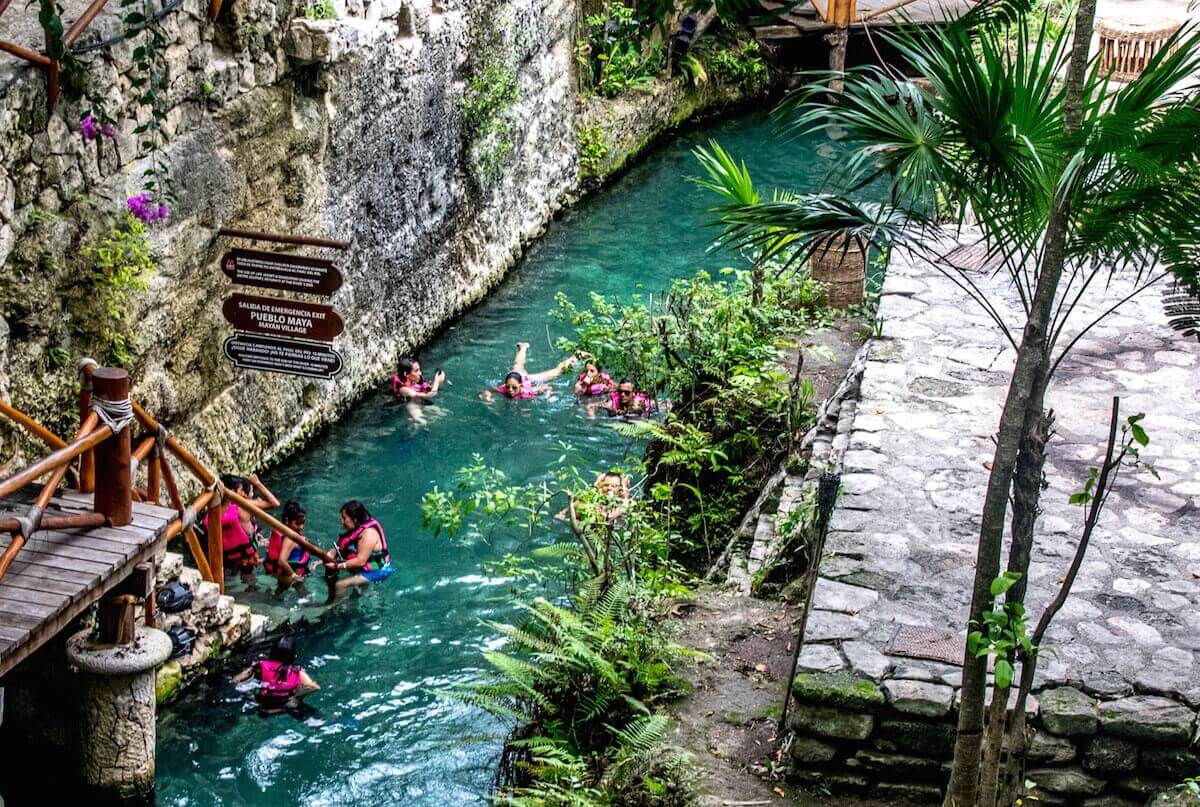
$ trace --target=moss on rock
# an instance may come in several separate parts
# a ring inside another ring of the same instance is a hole
[[[160,705],[170,701],[177,693],[183,681],[183,674],[181,665],[176,661],[167,661],[157,670],[155,691],[156,703]]]
[[[857,679],[845,673],[813,673],[796,675],[793,685],[793,694],[800,701],[825,705],[830,705],[859,710],[867,710],[884,705],[885,697],[881,689],[869,680]]]

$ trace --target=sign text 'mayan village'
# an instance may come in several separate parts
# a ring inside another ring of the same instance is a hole
[[[223,313],[227,321],[238,331],[309,340],[331,341],[342,332],[344,326],[340,316],[328,305],[306,303],[287,299],[262,297],[236,293],[224,301]]]

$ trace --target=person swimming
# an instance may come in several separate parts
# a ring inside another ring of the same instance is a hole
[[[311,595],[303,580],[311,570],[311,557],[309,552],[278,530],[273,530],[269,538],[267,553],[263,563],[264,570],[276,578],[278,583],[273,596],[278,599],[290,588],[294,588],[301,598],[307,598]],[[302,535],[306,524],[306,511],[297,500],[288,500],[284,503],[280,519],[284,525]]]
[[[298,709],[304,697],[321,688],[296,661],[295,640],[289,636],[282,636],[273,643],[267,659],[260,660],[234,677],[233,683],[240,684],[252,679],[257,682],[256,700],[265,713],[271,714]]]
[[[589,360],[585,363],[583,371],[579,374],[575,387],[575,394],[581,397],[606,395],[616,388],[609,374],[603,372],[597,362]]]
[[[408,401],[428,402],[438,394],[440,388],[445,381],[445,374],[439,369],[435,374],[432,382],[423,380],[422,369],[419,361],[414,358],[409,357],[399,360],[397,373],[393,375],[391,381],[393,393],[399,398]]]
[[[248,591],[257,590],[256,570],[260,562],[257,546],[258,528],[249,512],[241,508],[234,501],[228,501],[220,514],[224,562],[225,568],[237,570]],[[262,509],[272,509],[279,506],[280,502],[255,474],[245,477],[227,474],[221,477],[222,485],[227,489],[240,494]]]
[[[608,471],[598,475],[594,487],[598,494],[597,501],[588,501],[582,498],[574,498],[566,508],[556,515],[557,519],[568,520],[576,530],[586,525],[616,522],[624,516],[631,497],[628,478],[617,471]]]
[[[562,375],[576,360],[572,357],[568,357],[552,368],[538,373],[530,374],[526,371],[526,364],[529,342],[518,342],[516,354],[513,361],[512,368],[498,387],[485,390],[480,394],[483,400],[490,403],[493,399],[493,392],[498,393],[510,399],[530,399],[552,391],[551,387],[544,383]]]
[[[628,379],[622,379],[611,393],[609,401],[605,403],[594,404],[589,407],[589,416],[594,416],[597,409],[602,409],[610,416],[636,418],[649,414],[655,407],[655,402],[647,395],[637,390],[636,383]]]
[[[393,574],[386,538],[382,526],[370,514],[362,503],[356,500],[345,502],[340,511],[340,516],[345,532],[340,536],[332,555],[344,559],[340,561],[326,561],[326,567],[333,571],[347,570],[356,573],[351,576],[337,581],[335,593],[339,593],[349,587],[366,585],[381,582]]]

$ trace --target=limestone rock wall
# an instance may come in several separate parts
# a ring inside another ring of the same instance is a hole
[[[250,469],[285,452],[377,381],[397,359],[495,284],[577,181],[572,45],[577,11],[574,0],[339,1],[337,20],[307,21],[292,0],[237,0],[210,24],[202,0],[186,0],[163,21],[168,36],[170,161],[180,195],[171,218],[151,232],[160,263],[148,289],[127,295],[137,329],[129,360],[137,397],[217,469]],[[4,61],[0,80],[0,395],[63,431],[70,423],[61,413],[73,394],[75,363],[81,355],[105,349],[81,337],[79,325],[97,299],[85,250],[112,229],[127,197],[140,189],[133,108],[114,109],[122,123],[119,139],[84,145],[77,130],[81,109],[66,102],[47,120],[42,74]],[[215,234],[222,225],[350,239],[352,248],[336,258],[346,281],[332,301],[347,323],[335,346],[347,360],[344,373],[332,383],[233,370],[220,352],[229,330],[219,311],[229,286],[216,261],[231,244]],[[485,57],[501,60],[515,75],[518,96],[500,112],[514,123],[511,149],[495,179],[478,179],[465,161],[462,101],[466,84]],[[129,87],[131,44],[122,43],[89,55],[97,87]],[[118,19],[105,15],[93,26],[95,39],[120,31]],[[16,441],[8,432],[0,456],[13,458]]]

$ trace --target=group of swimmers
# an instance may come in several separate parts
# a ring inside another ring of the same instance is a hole
[[[583,371],[578,374],[574,388],[575,395],[588,403],[588,414],[593,417],[598,410],[613,416],[634,417],[649,414],[655,407],[651,397],[638,389],[634,381],[625,378],[616,383],[592,358],[581,356],[584,361]],[[479,394],[482,400],[490,404],[497,394],[509,399],[533,399],[553,392],[548,382],[563,375],[576,363],[577,357],[567,357],[549,369],[534,374],[527,371],[528,342],[518,342],[511,369],[498,386],[486,388]],[[393,395],[409,404],[414,417],[422,420],[419,405],[433,402],[446,381],[446,375],[439,369],[431,381],[425,381],[419,360],[409,357],[401,360],[391,382]]]
[[[263,557],[258,527],[250,512],[230,501],[220,514],[225,568],[238,572],[248,591],[258,589],[257,572],[259,566],[278,581],[274,595],[280,597],[292,588],[304,599],[310,596],[304,579],[314,570],[316,563],[309,551],[279,529],[271,530]],[[335,591],[380,582],[393,573],[384,529],[361,502],[350,499],[338,511],[343,529],[328,554],[332,558],[323,564],[331,579],[336,576]],[[245,477],[226,475],[221,478],[225,488],[238,493],[261,509],[270,510],[280,507],[280,501],[256,475]],[[282,504],[280,521],[290,530],[304,537],[307,522],[307,511],[296,499],[290,499]],[[341,572],[350,572],[343,578]]]
[[[309,551],[282,531],[273,529],[262,558],[257,526],[250,512],[230,501],[220,515],[225,567],[237,571],[248,590],[257,589],[258,566],[277,580],[274,597],[282,597],[290,588],[305,600],[311,596],[304,580],[317,566]],[[343,530],[329,554],[333,559],[324,563],[334,593],[383,581],[394,573],[383,528],[360,501],[349,500],[339,510]],[[295,708],[303,696],[320,688],[296,662],[295,639],[286,636],[276,640],[267,658],[260,660],[234,678],[235,683],[254,682],[258,704],[269,713]],[[591,357],[580,356],[585,363],[574,384],[574,395],[587,404],[589,417],[601,410],[612,416],[639,417],[650,414],[658,404],[627,378],[616,383]],[[569,371],[578,359],[569,356],[549,369],[534,374],[527,371],[528,342],[518,342],[510,371],[499,385],[482,390],[480,397],[490,404],[497,394],[509,399],[533,399],[553,392],[549,382]],[[623,517],[630,496],[629,480],[620,473],[606,471],[595,480],[600,504],[573,500],[557,517],[569,521],[576,530],[593,521],[611,523]],[[433,402],[447,381],[440,369],[427,381],[417,358],[402,358],[391,380],[393,394],[408,404],[416,420],[423,422],[420,405]],[[222,484],[266,511],[281,507],[280,501],[257,476],[222,476]],[[279,520],[292,531],[303,536],[308,521],[305,509],[296,499],[283,502]]]

